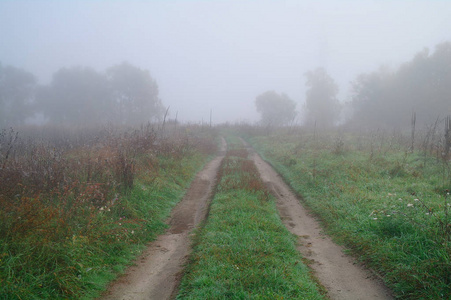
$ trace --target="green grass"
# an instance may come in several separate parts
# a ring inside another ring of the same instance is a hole
[[[449,174],[443,173],[443,165],[418,153],[409,153],[402,151],[400,146],[394,147],[383,147],[371,153],[369,149],[365,150],[359,148],[355,139],[348,139],[339,152],[331,138],[306,135],[302,136],[255,137],[250,140],[254,146],[278,171],[298,194],[302,196],[304,203],[318,215],[336,241],[345,244],[363,261],[382,275],[389,286],[400,299],[445,299],[451,294],[450,225],[449,196],[442,190],[451,188]]]
[[[13,236],[11,231],[0,237],[0,299],[90,299],[99,295],[109,282],[125,269],[144,248],[146,243],[154,239],[166,226],[164,222],[171,210],[182,197],[195,174],[208,161],[208,155],[189,150],[180,158],[164,154],[152,159],[154,175],[148,172],[143,157],[137,166],[143,168],[137,176],[133,188],[120,195],[117,201],[113,204],[99,208],[89,204],[78,203],[75,220],[68,220],[53,213],[64,214],[64,209],[60,206],[42,207],[42,200],[35,209],[55,209],[49,215],[55,220],[49,223],[39,219],[35,221],[38,227],[30,229],[24,234]],[[33,199],[28,199],[27,207],[34,204]],[[61,194],[57,200],[65,201]],[[69,221],[71,226],[66,226]]]
[[[181,288],[177,299],[324,299],[309,272],[295,246],[296,240],[283,225],[278,214],[273,197],[267,192],[252,161],[248,160],[246,150],[233,145],[223,162],[220,172],[220,178],[206,224],[197,232],[194,250],[181,284]],[[228,137],[228,142],[238,142],[235,138]]]

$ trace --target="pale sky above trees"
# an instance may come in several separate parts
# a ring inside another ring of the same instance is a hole
[[[410,60],[425,47],[432,49],[439,43],[451,40],[451,1],[368,1],[294,1],[175,1],[0,1],[0,62],[4,65],[11,65],[35,74],[41,84],[49,84],[53,74],[62,67],[87,66],[101,73],[109,67],[126,61],[149,72],[159,86],[159,95],[164,106],[170,106],[170,118],[178,111],[179,120],[197,122],[208,120],[212,108],[214,123],[229,121],[257,121],[259,117],[254,105],[255,97],[268,90],[286,94],[297,103],[298,109],[304,106],[306,92],[304,73],[322,66],[339,87],[338,100],[349,100],[350,82],[362,73],[372,73],[382,64],[395,69],[402,63]]]

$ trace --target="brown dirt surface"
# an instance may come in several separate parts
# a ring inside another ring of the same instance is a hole
[[[183,271],[183,267],[191,250],[190,234],[193,228],[206,218],[219,167],[225,153],[225,140],[220,155],[210,162],[196,177],[182,201],[175,207],[168,222],[170,228],[147,248],[133,266],[128,269],[125,274],[112,283],[101,299],[128,300],[155,299],[159,300],[175,298]],[[330,299],[347,300],[393,299],[390,292],[376,275],[365,268],[343,252],[344,248],[336,244],[322,232],[319,222],[300,204],[299,200],[273,168],[248,146],[249,153],[257,168],[263,180],[277,199],[277,206],[282,220],[287,228],[299,238],[298,249],[306,259],[313,271],[314,275],[327,291],[327,295]]]
[[[299,237],[298,249],[301,253],[309,262],[309,266],[313,271],[314,275],[327,291],[327,295],[332,299],[347,300],[393,299],[392,293],[373,272],[365,268],[350,256],[344,254],[344,248],[334,243],[331,239],[322,232],[320,223],[301,205],[299,200],[291,190],[269,164],[262,159],[256,152],[246,144],[250,153],[250,157],[255,163],[263,180],[277,199],[277,207],[280,213],[281,219],[290,232]]]
[[[193,228],[199,225],[206,217],[220,164],[225,154],[226,144],[223,138],[220,154],[206,165],[204,169],[197,174],[186,194],[173,210],[168,221],[170,227],[164,234],[159,236],[156,241],[152,242],[144,252],[126,272],[111,284],[101,299],[110,300],[135,300],[154,299],[159,300],[175,298],[185,263],[191,250],[191,242],[189,236]]]

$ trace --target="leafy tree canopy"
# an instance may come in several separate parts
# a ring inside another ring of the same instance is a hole
[[[106,74],[108,79],[110,88],[115,106],[115,115],[120,123],[127,124],[137,124],[161,119],[164,112],[164,108],[158,96],[158,86],[155,80],[151,77],[149,72],[138,68],[127,63],[114,66],[108,69]]]
[[[314,124],[315,122],[321,127],[330,127],[336,124],[338,120],[340,111],[340,106],[336,96],[338,92],[338,87],[334,81],[323,68],[317,68],[319,69],[305,73],[306,79],[306,85],[308,88],[306,92],[306,102],[305,106],[307,115],[307,124]]]
[[[73,67],[71,68],[62,68],[54,74],[50,85],[41,87],[38,92],[38,99],[39,107],[49,121],[53,123],[81,124],[88,125],[96,124],[105,122],[109,119],[112,103],[106,77],[90,68],[82,67]]]
[[[393,127],[402,127],[409,126],[412,112],[416,112],[418,125],[432,123],[439,117],[451,114],[451,42],[438,44],[432,54],[427,48],[417,54],[412,60],[402,65],[398,70],[390,71],[384,68],[372,73],[360,75],[354,82],[352,88],[352,107],[354,111],[354,115],[351,121],[360,126],[365,125],[382,127],[386,126]]]
[[[163,107],[158,96],[158,85],[148,71],[140,69],[127,63],[123,63],[110,68],[104,73],[100,73],[91,68],[83,67],[62,68],[54,74],[52,81],[49,85],[40,87],[37,94],[39,108],[50,123],[65,124],[84,124],[93,125],[105,123],[111,123],[133,125],[158,120],[163,114]]]
[[[286,125],[294,119],[296,115],[296,103],[292,100],[285,94],[279,94],[274,91],[268,91],[256,97],[255,103],[257,111],[261,114],[261,124],[268,126],[281,126]]]
[[[3,66],[0,62],[0,127],[4,127],[23,124],[28,116],[29,118],[32,114],[34,97],[34,93],[36,86],[36,78],[30,73],[21,69],[10,66]]]

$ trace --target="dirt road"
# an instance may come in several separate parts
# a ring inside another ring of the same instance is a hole
[[[199,173],[182,201],[174,208],[169,221],[170,228],[154,242],[149,247],[137,261],[135,266],[128,269],[125,275],[112,284],[102,299],[128,300],[155,299],[161,300],[174,298],[176,294],[183,268],[191,249],[189,235],[192,229],[205,219],[219,167],[225,153],[225,140],[220,155],[212,161]],[[350,257],[344,254],[342,248],[331,241],[331,239],[322,233],[319,223],[302,207],[299,201],[277,173],[251,148],[247,145],[250,157],[255,163],[263,180],[277,198],[277,206],[284,224],[291,232],[299,237],[298,250],[310,261],[310,265],[319,281],[327,289],[329,298],[340,300],[393,299],[389,290],[370,272],[358,264]]]
[[[225,154],[226,146],[225,140],[222,140],[222,147],[219,155],[209,163],[198,174],[184,197],[174,209],[169,220],[170,228],[155,241],[151,243],[147,249],[135,263],[135,266],[130,267],[123,276],[111,284],[106,293],[101,299],[110,300],[133,300],[156,299],[161,300],[173,298],[176,293],[182,270],[190,250],[190,242],[189,233],[206,217],[211,196],[220,164]]]
[[[314,273],[323,286],[327,289],[328,295],[331,299],[344,300],[350,300],[393,299],[390,292],[378,278],[360,265],[352,258],[343,253],[343,248],[334,243],[330,238],[322,233],[320,225],[301,205],[298,199],[278,174],[274,171],[272,167],[267,163],[251,148],[246,144],[251,157],[258,169],[263,180],[271,190],[277,199],[277,206],[282,220],[287,228],[294,234],[299,237],[299,242],[298,249],[302,254],[306,258],[312,262],[308,265],[314,270]]]

